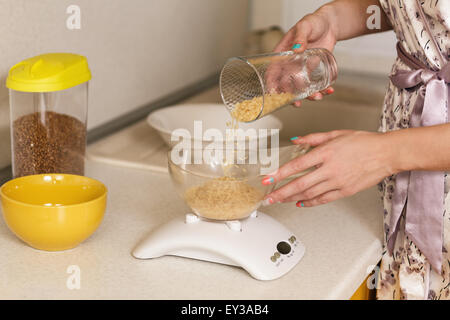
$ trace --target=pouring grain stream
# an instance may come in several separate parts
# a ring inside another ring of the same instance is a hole
[[[186,190],[184,196],[185,200],[195,213],[205,218],[217,220],[235,220],[245,218],[252,212],[258,208],[264,196],[263,192],[247,183],[246,179],[233,177],[232,168],[239,168],[238,164],[224,162],[222,162],[223,176],[212,179],[200,185],[193,186]],[[227,130],[226,141],[235,143],[236,131],[238,127],[237,119],[233,118],[226,123],[227,128],[232,130]],[[246,169],[242,167],[242,172],[245,173]],[[235,147],[232,151],[236,152]]]

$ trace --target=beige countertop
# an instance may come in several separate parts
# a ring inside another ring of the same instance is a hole
[[[188,209],[180,198],[175,194],[168,174],[88,162],[86,175],[99,179],[109,187],[107,210],[102,224],[95,234],[77,248],[63,252],[45,252],[32,249],[20,241],[9,231],[2,220],[0,224],[0,298],[55,299],[274,299],[348,299],[367,275],[367,269],[379,261],[381,250],[381,208],[377,191],[373,188],[350,198],[315,208],[299,209],[292,204],[276,205],[260,210],[269,214],[293,230],[306,247],[306,254],[300,263],[288,274],[277,280],[264,282],[253,279],[242,269],[223,265],[175,257],[166,257],[144,261],[133,258],[130,253],[134,246],[152,229],[178,215],[186,213]],[[66,283],[70,275],[66,272],[71,265],[79,266],[81,273],[81,289],[68,290]]]
[[[291,229],[306,246],[306,254],[299,264],[290,272],[278,280],[263,282],[251,278],[243,269],[217,264],[175,257],[164,257],[152,260],[137,260],[131,256],[132,249],[151,230],[177,216],[188,212],[188,208],[176,194],[167,173],[112,165],[88,160],[87,165],[87,175],[104,182],[109,189],[107,210],[102,224],[95,234],[77,248],[63,252],[43,252],[28,247],[11,233],[0,218],[0,299],[24,298],[35,299],[348,299],[364,280],[370,270],[380,259],[382,238],[382,210],[380,198],[375,187],[352,197],[314,208],[296,208],[294,204],[279,204],[260,209]],[[81,272],[81,288],[70,290],[66,284],[69,277],[68,268],[73,265],[78,266]]]

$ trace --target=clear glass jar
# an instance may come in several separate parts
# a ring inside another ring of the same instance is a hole
[[[10,90],[10,119],[12,154],[12,168],[14,177],[45,173],[63,173],[84,175],[84,169],[86,142],[88,102],[88,82],[90,75],[86,58],[78,55],[68,54],[48,54],[26,60],[11,68],[7,81],[7,85]]]
[[[337,78],[337,63],[332,53],[325,49],[310,49],[300,53],[291,51],[244,57],[233,57],[228,60],[222,70],[220,77],[220,90],[223,102],[227,107],[233,118],[240,122],[251,122],[294,102],[305,98],[316,92],[328,88]]]

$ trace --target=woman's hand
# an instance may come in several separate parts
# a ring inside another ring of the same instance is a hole
[[[274,50],[275,52],[279,52],[291,50],[298,52],[302,52],[309,48],[325,48],[333,52],[337,40],[336,33],[332,25],[332,20],[330,16],[330,9],[328,6],[324,6],[312,14],[306,16],[290,29]],[[318,92],[307,98],[310,100],[321,100],[323,96],[334,92],[334,88],[330,87],[320,92]],[[298,107],[302,104],[298,100],[294,105]]]
[[[316,133],[292,140],[296,144],[309,144],[317,147],[303,156],[295,159],[282,166],[276,173],[265,178],[262,184],[269,184],[281,181],[286,178],[310,168],[316,167],[316,169],[294,180],[274,191],[266,197],[265,204],[296,201],[298,207],[309,207],[327,203],[356,193],[379,183],[382,179],[395,173],[390,166],[394,149],[383,133],[376,133],[361,131],[339,130],[323,133]]]
[[[336,32],[333,30],[332,21],[327,10],[322,8],[313,13],[305,16],[292,27],[285,35],[278,45],[274,49],[275,52],[279,52],[291,50],[294,45],[299,44],[302,46],[293,50],[297,52],[302,52],[309,48],[325,48],[333,52],[337,39]]]

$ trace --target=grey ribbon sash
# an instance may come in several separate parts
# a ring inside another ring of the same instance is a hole
[[[392,202],[392,211],[387,238],[387,244],[388,250],[392,255],[398,230],[399,218],[405,209],[405,232],[427,259],[434,270],[441,273],[442,261],[444,198],[444,172],[438,171],[411,171],[399,173],[396,178],[395,187]],[[430,69],[404,50],[400,43],[397,43],[398,57],[413,70],[399,70],[390,77],[393,84],[399,89],[419,89],[418,97],[410,118],[410,127],[431,126],[446,123],[448,119],[448,114],[450,91],[450,63],[446,64],[439,72]]]

